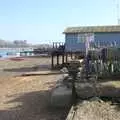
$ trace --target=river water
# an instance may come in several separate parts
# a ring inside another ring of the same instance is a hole
[[[16,56],[18,54],[16,53],[20,53],[16,50],[0,50],[0,57],[5,58],[11,56]]]
[[[21,48],[21,50],[14,48],[16,49],[0,49],[0,57],[3,58],[9,57],[12,56],[20,56],[20,52],[27,51],[31,51],[31,49],[27,48],[23,50]]]

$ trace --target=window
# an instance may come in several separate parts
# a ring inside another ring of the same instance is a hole
[[[85,34],[78,34],[77,41],[77,43],[85,43],[86,39],[86,38]]]
[[[94,33],[87,33],[85,34],[78,34],[78,38],[77,43],[85,43],[87,39],[89,42],[93,42],[94,40]]]

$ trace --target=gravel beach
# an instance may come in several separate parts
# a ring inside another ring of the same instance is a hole
[[[50,58],[26,58],[22,61],[0,60],[0,108],[0,120],[63,120],[65,119],[68,112],[68,109],[56,109],[51,107],[50,104],[50,96],[51,90],[55,84],[57,79],[61,76],[59,75],[36,76],[24,77],[19,77],[21,76],[15,77],[15,76],[19,75],[22,73],[34,71],[41,71],[50,70]]]

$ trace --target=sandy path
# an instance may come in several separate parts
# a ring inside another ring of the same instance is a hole
[[[57,78],[58,80],[59,75],[41,76],[37,76],[31,77],[33,76],[27,77],[14,77],[14,76],[25,72],[38,71],[44,71],[49,70],[50,60],[50,58],[28,58],[23,61],[19,62],[17,62],[8,60],[0,61],[0,120],[64,120],[66,116],[66,112],[69,110],[61,109],[57,109],[50,107],[50,94],[51,88],[55,85]]]
[[[30,77],[25,77],[9,78],[9,80],[5,82],[1,82],[0,87],[0,120],[64,120],[66,115],[66,110],[62,109],[57,109],[50,107],[49,100],[50,102],[50,90],[54,85],[58,76],[56,76],[52,75],[54,76]]]

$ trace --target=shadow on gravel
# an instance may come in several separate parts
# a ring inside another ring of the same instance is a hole
[[[7,69],[3,69],[3,71],[8,72],[30,72],[43,70],[42,71],[50,70],[50,65],[38,65],[36,66],[31,67],[27,67],[15,68]]]
[[[7,105],[8,104],[21,103],[15,107],[5,110],[0,110],[0,120],[65,120],[67,113],[68,115],[69,108],[54,108],[50,106],[50,92],[48,91],[37,91],[35,92],[26,93],[22,95],[21,95],[18,97],[12,100],[7,102],[8,103],[4,103]],[[13,96],[8,96],[11,97],[16,97],[15,95]]]

